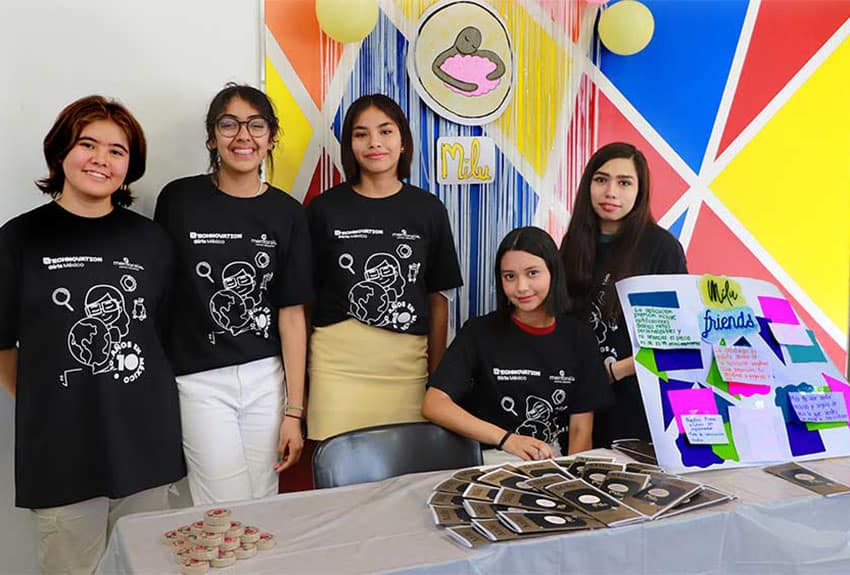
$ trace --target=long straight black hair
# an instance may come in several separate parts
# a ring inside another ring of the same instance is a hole
[[[548,313],[554,317],[569,309],[569,302],[565,274],[557,246],[549,234],[540,228],[530,226],[515,229],[508,233],[501,242],[497,251],[495,265],[496,292],[497,298],[497,317],[503,323],[508,322],[513,307],[504,291],[502,284],[502,258],[508,251],[523,251],[543,259],[550,274],[550,282],[549,291],[543,303]]]
[[[561,243],[560,250],[565,269],[568,292],[577,312],[583,316],[589,313],[590,304],[596,293],[595,288],[603,279],[592,277],[596,260],[596,248],[600,233],[599,219],[593,208],[590,192],[592,180],[597,171],[607,162],[613,159],[629,159],[633,161],[638,179],[638,191],[633,208],[621,221],[621,225],[614,239],[611,275],[605,287],[603,316],[607,319],[615,320],[620,312],[613,283],[635,273],[638,246],[647,228],[655,224],[650,209],[650,173],[644,153],[629,143],[615,142],[599,148],[589,160],[581,178],[570,223]]]

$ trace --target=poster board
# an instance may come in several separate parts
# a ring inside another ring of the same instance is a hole
[[[850,429],[847,415],[850,410],[850,386],[778,288],[769,282],[749,278],[687,275],[636,276],[618,282],[616,286],[632,344],[636,373],[658,462],[668,472],[684,472],[850,455]]]

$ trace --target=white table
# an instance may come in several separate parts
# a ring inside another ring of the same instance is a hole
[[[739,495],[737,501],[667,519],[618,528],[568,534],[488,545],[474,550],[461,548],[434,524],[425,502],[434,485],[451,472],[409,475],[369,484],[290,494],[228,505],[236,519],[276,533],[278,546],[226,569],[211,569],[210,573],[294,573],[301,574],[352,573],[456,574],[631,573],[721,574],[828,573],[850,574],[850,495],[824,498],[755,468],[690,473],[690,477]],[[180,573],[170,551],[160,542],[163,532],[199,519],[207,507],[126,516],[117,523],[98,573]],[[850,458],[807,462],[811,468],[841,481],[850,482]]]

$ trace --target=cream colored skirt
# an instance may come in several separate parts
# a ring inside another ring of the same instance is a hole
[[[403,334],[365,325],[353,318],[331,325],[315,329],[310,340],[309,375],[310,382],[307,418],[309,439],[318,440],[355,429],[391,423],[423,421],[420,410],[427,380],[427,336]]]

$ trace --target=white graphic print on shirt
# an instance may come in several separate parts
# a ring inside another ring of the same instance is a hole
[[[222,330],[209,333],[209,340],[214,346],[216,334],[227,333],[234,336],[249,332],[268,338],[271,321],[271,309],[263,304],[263,297],[274,274],[270,272],[263,273],[258,282],[257,267],[261,270],[269,266],[272,257],[266,252],[260,251],[255,255],[253,264],[245,261],[234,261],[227,264],[221,272],[221,287],[211,296],[208,307],[213,320]],[[212,265],[204,260],[195,265],[195,271],[198,276],[206,279],[215,286]]]
[[[618,326],[616,320],[606,319],[602,316],[605,305],[606,288],[610,281],[610,273],[607,273],[603,279],[598,293],[596,299],[591,302],[590,319],[592,328],[596,336],[600,352],[606,365],[615,362],[618,357],[617,351],[614,345],[608,343],[609,336],[618,330]]]
[[[531,394],[526,397],[526,408],[524,421],[515,429],[515,433],[534,437],[548,443],[553,443],[557,438],[559,434],[566,430],[566,426],[558,426],[555,422],[554,415],[556,411],[563,411],[567,393],[562,389],[555,389],[550,401]],[[516,417],[520,417],[516,410],[516,402],[512,396],[504,395],[500,402],[503,410],[512,414]]]
[[[383,252],[374,253],[367,258],[363,266],[363,279],[353,285],[348,294],[349,304],[349,314],[368,325],[379,327],[391,325],[396,329],[406,331],[417,319],[416,310],[412,304],[403,300],[406,286],[416,282],[421,266],[420,262],[407,262],[405,267],[401,262],[410,258],[413,254],[413,249],[407,244],[398,244],[394,254]],[[338,266],[356,276],[354,256],[349,253],[343,253],[338,259]]]
[[[114,373],[113,378],[128,383],[136,380],[145,370],[144,357],[140,346],[128,338],[131,318],[128,314],[123,290],[108,284],[98,284],[89,288],[84,297],[82,309],[85,316],[75,322],[68,333],[67,343],[70,354],[78,363],[91,370],[93,374]],[[73,298],[70,290],[61,286],[52,291],[52,300],[55,305],[65,308],[72,313],[79,313],[71,304]],[[147,311],[142,297],[133,299],[132,320],[141,322],[147,318]],[[136,291],[137,282],[133,276],[125,274],[119,283],[126,292]],[[59,378],[60,384],[67,388],[72,374],[83,370],[83,368],[67,368]]]

